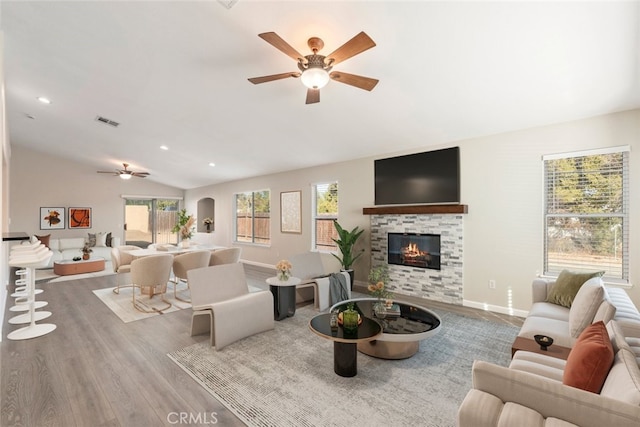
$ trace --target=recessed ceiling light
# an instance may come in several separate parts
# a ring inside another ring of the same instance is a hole
[[[215,167],[215,163],[211,162],[210,161],[209,166],[214,167]]]
[[[41,97],[36,98],[42,103],[47,104],[51,104],[51,102],[48,98],[44,97],[41,96]]]
[[[166,151],[169,150],[169,149],[170,148],[165,145],[161,145],[160,148],[161,149]]]

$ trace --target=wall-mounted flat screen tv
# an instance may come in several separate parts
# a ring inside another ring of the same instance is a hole
[[[414,204],[460,204],[460,166],[459,147],[450,148],[375,160],[374,164],[375,172],[375,205]]]

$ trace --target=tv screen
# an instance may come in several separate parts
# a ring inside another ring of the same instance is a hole
[[[460,202],[459,146],[445,149],[375,160],[375,205],[412,204],[456,204]]]

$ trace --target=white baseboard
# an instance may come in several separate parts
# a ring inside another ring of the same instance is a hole
[[[528,311],[509,308],[507,307],[500,306],[472,301],[467,300],[463,300],[463,306],[468,307],[509,315],[526,318],[528,314]]]

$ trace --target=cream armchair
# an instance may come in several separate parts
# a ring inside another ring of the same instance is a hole
[[[202,268],[209,265],[211,251],[205,250],[199,251],[189,252],[175,256],[173,263],[173,272],[175,277],[174,290],[174,298],[181,301],[188,302],[191,301],[179,297],[177,293],[177,288],[181,281],[185,281],[187,285],[187,288],[190,288],[187,278],[187,271],[198,268]]]
[[[301,283],[296,286],[301,299],[304,300],[308,299],[303,292],[306,288],[312,288],[315,308],[320,311],[324,311],[337,301],[331,301],[331,285],[329,276],[332,272],[325,271],[320,252],[304,252],[306,253],[297,254],[289,258],[292,265],[291,275],[301,279]],[[341,272],[346,281],[346,292],[351,299],[351,281],[348,272]]]
[[[129,251],[141,249],[137,246],[129,245],[122,245],[111,249],[111,255],[113,271],[116,273],[116,286],[113,290],[114,293],[119,294],[120,288],[123,287],[121,279],[122,276],[129,275],[131,271],[131,262],[135,259],[129,252]],[[131,284],[127,284],[126,286],[131,286]]]
[[[159,294],[161,299],[164,304],[162,307],[156,307],[137,298],[135,287],[132,293],[132,300],[134,308],[140,311],[148,313],[161,313],[171,307],[172,304],[165,298],[166,289],[170,276],[173,263],[173,256],[170,254],[159,254],[136,259],[131,263],[131,278],[134,286],[139,288],[141,294],[148,294],[150,301],[154,295]]]
[[[234,342],[252,335],[266,331],[274,328],[274,314],[273,297],[270,291],[249,292],[243,265],[239,263],[233,263],[190,270],[186,273],[191,287],[192,311],[191,336],[210,332],[210,341],[217,351]]]
[[[233,247],[231,248],[227,248],[211,251],[209,266],[226,264],[233,263],[238,263],[240,259],[241,253],[241,248],[237,247]]]

